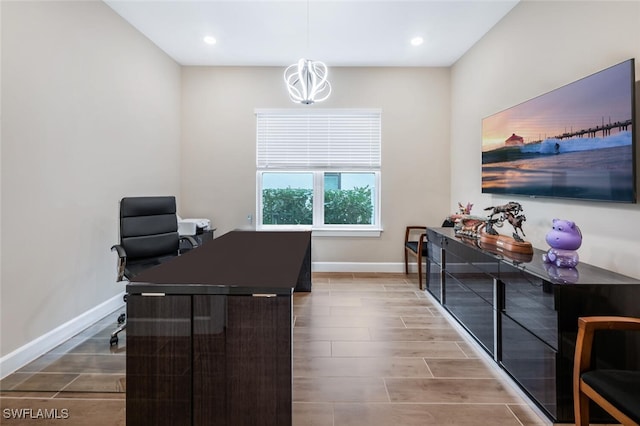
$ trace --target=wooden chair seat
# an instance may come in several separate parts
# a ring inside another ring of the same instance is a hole
[[[405,243],[405,247],[409,249],[412,252],[416,254],[418,253],[418,248],[419,242],[417,241],[407,241],[409,242]],[[426,254],[427,248],[427,244],[426,242],[422,244],[422,252]]]
[[[578,331],[574,363],[574,409],[576,426],[589,426],[589,399],[601,407],[622,424],[626,426],[638,426],[640,422],[640,371],[626,370],[591,369],[591,354],[595,330],[640,330],[640,319],[627,317],[582,317],[578,319]]]
[[[616,370],[592,370],[582,374],[581,378],[582,382],[591,388],[595,394],[599,395],[606,401],[613,401],[612,405],[635,422],[640,424],[640,371]]]

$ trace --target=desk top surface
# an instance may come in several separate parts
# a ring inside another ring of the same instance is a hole
[[[127,285],[127,292],[135,294],[146,293],[195,294],[291,294],[296,284],[311,241],[311,232],[233,231],[205,243],[199,247],[160,265],[144,271],[135,277],[133,281]]]

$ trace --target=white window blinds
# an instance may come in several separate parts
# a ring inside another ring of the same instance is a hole
[[[312,111],[288,110],[257,110],[257,167],[261,169],[276,168],[280,169],[295,168],[359,169],[379,169],[381,164],[381,114],[379,110],[316,110]]]

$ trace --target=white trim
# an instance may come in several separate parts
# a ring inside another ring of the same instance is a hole
[[[317,235],[334,237],[347,236],[379,237],[382,231],[381,202],[381,170],[366,170],[344,169],[336,172],[348,174],[372,174],[375,182],[372,195],[374,204],[373,223],[368,225],[348,224],[324,224],[324,174],[329,171],[320,169],[296,169],[287,170],[256,170],[256,209],[255,220],[256,228],[260,230],[306,230],[319,231]],[[313,190],[312,224],[297,225],[289,224],[278,225],[264,224],[262,215],[263,207],[263,178],[264,174],[303,174],[312,175],[312,188],[307,188]]]
[[[369,272],[392,273],[404,273],[404,263],[400,262],[397,263],[393,262],[378,263],[370,262],[312,262],[312,272]]]
[[[6,355],[0,358],[0,380],[64,342],[119,308],[123,306],[123,299],[124,292],[115,296],[37,338]],[[105,339],[105,345],[109,344]]]
[[[321,228],[319,229],[312,229],[312,236],[323,237],[380,237],[382,229],[373,229],[369,228],[365,229],[355,229],[351,228],[343,229],[325,229]]]
[[[383,230],[376,227],[368,227],[359,229],[355,228],[350,228],[345,225],[345,229],[341,229],[337,226],[332,228],[314,228],[310,225],[262,225],[255,228],[256,230],[265,231],[311,231],[313,237],[380,237]]]
[[[312,272],[367,272],[390,273],[404,273],[404,262],[312,262]],[[476,272],[479,270],[467,264],[448,264],[448,270],[455,273]],[[409,273],[417,273],[417,264],[415,260],[409,259]]]

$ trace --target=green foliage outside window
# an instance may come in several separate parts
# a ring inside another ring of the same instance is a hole
[[[287,188],[285,189],[263,189],[263,224],[267,225],[286,224],[300,224],[311,225],[313,216],[312,211],[312,189],[297,189]]]
[[[263,224],[267,225],[282,224],[311,225],[313,216],[313,194],[311,189],[300,189],[287,188],[283,189],[263,189]],[[325,224],[372,224],[373,208],[371,188],[365,187],[346,190],[325,190]]]
[[[371,189],[367,186],[360,188],[355,188],[351,190],[325,190],[325,224],[372,224],[372,218],[373,206],[371,198]]]

